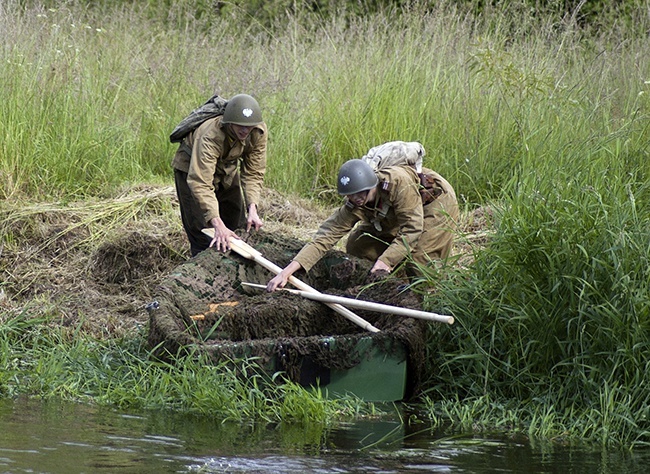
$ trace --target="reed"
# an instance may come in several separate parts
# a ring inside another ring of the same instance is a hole
[[[569,412],[579,420],[571,430],[573,435],[590,437],[604,443],[616,440],[634,444],[647,442],[648,423],[645,414],[650,394],[647,390],[647,364],[642,354],[650,345],[650,313],[648,309],[648,238],[650,227],[640,210],[648,201],[648,185],[631,177],[619,177],[614,185],[609,175],[573,170],[561,173],[551,170],[542,177],[520,176],[505,192],[496,233],[468,271],[438,283],[437,302],[456,318],[458,329],[432,331],[432,345],[441,349],[431,373],[437,372],[434,391],[446,392],[445,385],[454,383],[451,393],[471,398],[489,395],[494,399],[529,401],[560,413]],[[599,163],[577,164],[575,168],[599,167]]]
[[[424,162],[446,176],[470,204],[497,198],[517,168],[541,173],[546,162],[559,166],[578,149],[583,159],[601,158],[613,163],[643,161],[647,153],[648,78],[642,76],[648,61],[641,53],[647,45],[647,17],[640,6],[630,15],[627,30],[590,35],[569,18],[530,15],[518,4],[485,13],[479,19],[458,10],[454,2],[439,2],[437,7],[382,11],[361,17],[341,15],[324,18],[304,12],[282,18],[267,30],[239,17],[192,16],[179,5],[167,10],[169,16],[149,15],[146,8],[116,8],[110,12],[64,4],[55,9],[21,9],[16,1],[3,4],[0,29],[11,47],[2,50],[0,81],[8,93],[0,112],[5,137],[0,162],[3,196],[84,196],[110,193],[127,182],[171,182],[170,160],[175,148],[166,140],[172,128],[187,113],[216,91],[226,96],[245,91],[258,97],[270,128],[268,186],[288,192],[332,198],[332,179],[340,163],[390,139],[419,140],[429,152]]]
[[[78,330],[70,331],[48,327],[48,318],[17,317],[0,325],[0,345],[3,349],[0,373],[0,394],[7,396],[29,395],[45,398],[55,397],[69,400],[109,405],[131,410],[170,410],[207,417],[226,422],[250,423],[254,422],[269,423],[287,422],[327,426],[334,421],[363,415],[367,410],[375,410],[374,406],[352,398],[332,400],[327,399],[318,391],[310,391],[286,381],[275,380],[258,367],[254,360],[239,360],[215,364],[204,355],[195,354],[181,357],[171,362],[157,362],[143,345],[145,338],[138,334],[126,339],[97,340]]]

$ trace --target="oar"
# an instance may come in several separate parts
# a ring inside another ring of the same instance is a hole
[[[434,313],[389,305],[356,299],[333,295],[320,293],[311,293],[304,291],[283,288],[282,290],[313,300],[328,303],[337,303],[354,308],[374,311],[391,314],[414,317],[415,318],[451,324],[455,323],[452,316],[441,315]],[[242,282],[242,285],[263,289],[265,285]]]
[[[243,257],[254,261],[273,273],[278,274],[283,270],[280,267],[263,257],[260,252],[240,239],[231,238],[229,242],[231,249]],[[367,321],[360,317],[350,310],[336,303],[326,303],[327,306],[345,317],[359,326],[371,332],[379,332],[379,329],[375,327]],[[299,289],[312,293],[320,293],[315,289],[292,275],[288,281]],[[214,237],[214,229],[210,228],[206,228],[202,231],[207,235]]]

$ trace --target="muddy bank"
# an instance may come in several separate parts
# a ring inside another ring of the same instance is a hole
[[[115,198],[63,203],[26,203],[22,200],[0,204],[0,228],[4,237],[0,247],[0,320],[18,317],[43,317],[48,319],[48,324],[69,329],[71,336],[81,331],[103,339],[147,332],[148,318],[145,306],[153,300],[158,287],[170,272],[189,258],[188,244],[181,227],[175,193],[172,187],[142,185],[129,189]],[[281,266],[302,241],[306,241],[332,210],[305,199],[289,198],[267,188],[260,204],[260,213],[264,220],[266,233],[277,236],[288,243],[277,254],[271,253],[265,256]],[[454,253],[461,255],[460,264],[470,254],[468,242],[482,243],[490,219],[482,208],[462,216],[461,229]],[[313,287],[341,291],[341,286],[334,280],[348,278],[345,272],[338,278],[334,272],[327,277],[333,281],[313,280]],[[272,295],[295,304],[297,297],[286,295]],[[264,308],[267,296],[257,295],[261,301],[255,307]],[[264,277],[252,282],[264,282],[271,275],[267,272]],[[301,302],[315,308],[322,306],[313,302]],[[249,268],[248,272],[263,272],[261,268]]]
[[[122,337],[147,330],[148,316],[144,308],[151,300],[156,286],[169,272],[189,258],[189,246],[181,226],[174,188],[162,186],[137,186],[114,198],[62,203],[26,203],[22,201],[0,203],[0,232],[4,237],[0,245],[0,320],[17,317],[46,318],[49,325],[87,333],[100,338]],[[301,235],[308,236],[328,212],[306,200],[290,199],[272,190],[266,190],[264,202],[260,204],[260,211],[265,219],[266,228],[285,236]]]

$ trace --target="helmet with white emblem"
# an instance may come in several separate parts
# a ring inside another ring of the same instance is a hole
[[[238,94],[229,99],[224,112],[222,120],[222,123],[229,123],[244,126],[253,126],[258,125],[263,122],[262,117],[261,109],[257,101],[252,96],[245,94]]]
[[[339,170],[337,182],[337,190],[340,195],[350,195],[369,190],[375,187],[378,183],[378,178],[375,172],[369,164],[360,159],[352,159],[343,164]]]

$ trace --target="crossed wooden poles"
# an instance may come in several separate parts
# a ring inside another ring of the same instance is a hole
[[[369,332],[380,332],[377,328],[344,306],[398,315],[407,316],[432,321],[453,324],[455,319],[451,316],[447,316],[429,312],[399,307],[355,299],[320,293],[319,291],[295,277],[291,276],[288,281],[299,290],[282,289],[306,298],[322,302],[335,311]],[[275,274],[281,273],[282,269],[272,262],[263,257],[259,251],[240,239],[231,238],[229,242],[231,249],[241,256],[257,263]],[[213,238],[215,230],[207,228],[202,231]],[[267,288],[263,285],[248,283],[241,284],[256,288]]]

